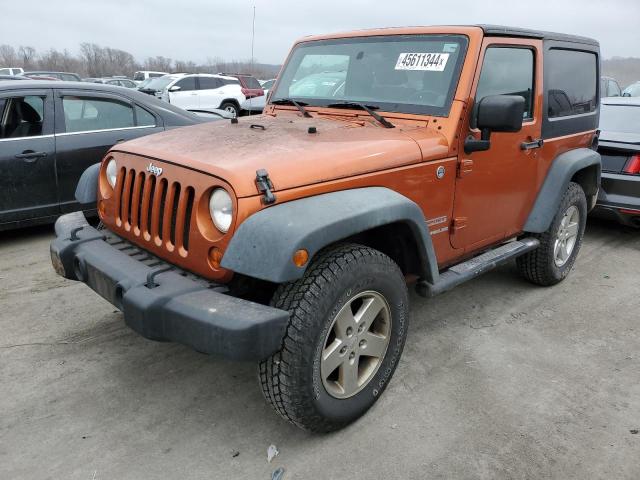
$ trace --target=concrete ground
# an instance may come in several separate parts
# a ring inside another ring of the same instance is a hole
[[[268,479],[279,465],[286,469],[285,479],[474,479],[479,478],[640,479],[640,434],[633,434],[640,426],[640,233],[612,224],[591,221],[575,270],[565,282],[551,289],[532,286],[520,279],[511,264],[430,301],[412,294],[411,327],[403,358],[385,395],[366,416],[346,430],[323,436],[305,433],[280,420],[264,402],[257,383],[255,365],[219,361],[174,344],[156,343],[143,339],[124,326],[121,314],[85,286],[56,277],[49,264],[48,244],[52,236],[50,227],[0,234],[0,479]],[[276,444],[281,454],[267,464],[268,445]]]

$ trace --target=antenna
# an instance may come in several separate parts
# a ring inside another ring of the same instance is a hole
[[[253,9],[253,18],[252,31],[251,52],[251,66],[252,72],[253,74],[254,64],[254,48],[255,28],[255,24],[256,8],[254,4]]]

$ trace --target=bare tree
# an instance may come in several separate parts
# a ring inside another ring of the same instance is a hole
[[[36,51],[34,47],[28,46],[20,46],[18,50],[18,55],[24,69],[27,70],[31,69],[35,66],[33,65],[36,55]]]
[[[144,63],[144,69],[154,71],[170,72],[173,70],[172,67],[173,61],[169,58],[162,56],[156,56],[147,58]]]
[[[12,46],[4,44],[6,45],[0,45],[0,64],[4,67],[15,67],[18,63],[18,57],[15,50]]]

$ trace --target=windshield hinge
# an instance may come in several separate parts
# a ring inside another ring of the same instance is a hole
[[[272,193],[273,185],[269,177],[269,175],[266,169],[260,169],[256,171],[256,178],[255,180],[257,188],[259,192],[264,194],[261,200],[264,205],[269,205],[275,203],[276,199],[275,195]]]

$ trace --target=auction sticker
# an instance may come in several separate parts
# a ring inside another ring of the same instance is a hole
[[[401,53],[398,58],[395,68],[395,70],[410,70],[433,71],[444,71],[449,57],[449,53]]]

